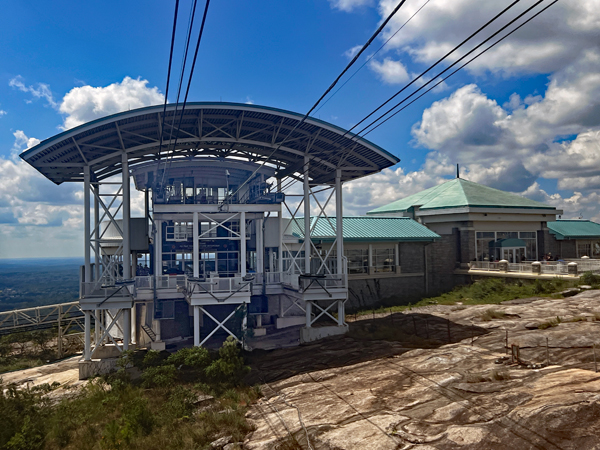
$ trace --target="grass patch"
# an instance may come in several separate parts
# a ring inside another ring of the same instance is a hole
[[[47,386],[25,389],[0,384],[0,448],[37,450],[72,449],[114,450],[127,449],[154,450],[173,448],[186,450],[207,448],[212,441],[225,436],[231,436],[231,442],[240,442],[251,429],[245,418],[247,407],[261,396],[260,390],[243,384],[242,379],[249,371],[234,340],[228,340],[217,354],[211,354],[204,348],[185,349],[170,355],[166,352],[126,352],[119,362],[120,370],[108,376],[96,378],[79,391],[58,401],[51,401],[47,394],[56,386]],[[133,365],[143,372],[141,378],[133,381],[128,375]]]
[[[582,274],[579,279],[579,284],[582,285],[587,285],[592,286],[593,289],[597,289],[600,288],[600,275],[596,274],[593,273],[588,271]]]
[[[486,321],[490,321],[494,319],[501,319],[505,318],[506,314],[502,311],[500,311],[492,309],[488,309],[480,316],[481,320]]]
[[[469,285],[459,286],[450,292],[434,297],[425,298],[414,304],[379,307],[375,309],[366,309],[357,311],[355,315],[362,315],[377,314],[410,310],[414,307],[419,307],[431,305],[454,305],[461,303],[457,308],[461,308],[465,305],[492,304],[498,304],[504,301],[532,297],[549,297],[567,288],[575,285],[578,281],[559,278],[551,280],[526,280],[488,277],[477,281]],[[389,298],[386,303],[391,304],[401,301],[401,298]]]

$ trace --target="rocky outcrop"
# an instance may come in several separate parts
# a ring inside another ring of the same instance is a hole
[[[587,291],[565,299],[531,299],[507,302],[501,305],[453,306],[431,306],[390,317],[369,318],[352,323],[350,337],[259,355],[253,364],[262,373],[264,397],[249,411],[248,418],[257,428],[246,440],[243,448],[256,449],[296,448],[289,445],[297,442],[302,448],[325,449],[578,449],[600,449],[600,377],[595,371],[593,345],[600,340],[600,291]],[[360,330],[370,329],[374,335],[384,335],[383,328],[398,330],[396,341],[369,341]],[[507,352],[506,343],[519,347],[519,361]],[[553,326],[531,328],[530,323],[543,324],[552,321]],[[503,318],[487,320],[490,307],[498,312],[490,316]],[[431,348],[414,348],[423,342]],[[410,337],[410,329],[421,338]],[[421,321],[410,318],[417,313]]]

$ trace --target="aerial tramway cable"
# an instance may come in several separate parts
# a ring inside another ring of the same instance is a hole
[[[208,9],[210,4],[210,0],[206,0],[202,21],[199,32],[193,59],[188,80],[182,108],[180,113],[177,131],[175,135],[175,140],[173,144],[171,157],[169,161],[169,167],[173,158],[179,134],[186,105],[197,59],[199,49],[202,38],[207,16]],[[162,182],[164,183],[165,176],[168,170],[168,165],[163,173]],[[187,49],[186,51],[186,57],[187,55]]]
[[[409,98],[432,82],[442,74],[465,58],[467,56],[487,42],[492,38],[529,12],[545,0],[538,0],[535,4],[522,13],[480,44],[449,67],[435,76],[424,85],[408,97]],[[346,132],[343,136],[339,136],[333,143],[334,145],[347,135],[355,128],[388,103],[400,93],[441,62],[444,58],[443,57],[423,72],[416,78],[368,115]],[[453,75],[461,69],[506,38],[557,2],[558,0],[555,1],[541,10],[514,29],[449,75],[446,79]],[[476,34],[492,23],[496,19],[521,0],[517,0],[510,5],[483,26],[451,51],[446,54],[445,58],[455,51],[463,45]],[[354,140],[364,136],[374,130],[376,127],[364,134],[362,133],[369,127],[365,127],[360,131],[352,135],[351,139]],[[368,126],[371,126],[407,99],[404,99],[393,108],[380,116]],[[408,106],[443,82],[442,80],[407,105]],[[286,188],[294,184],[298,180],[294,179],[287,182]]]
[[[365,62],[325,101],[315,110],[315,114],[328,103],[351,79],[370,62],[391,40],[422,10],[431,0],[427,0],[419,9],[404,22],[402,26],[391,35],[375,52],[369,56]]]
[[[390,116],[365,133],[363,136],[365,136],[389,120],[397,114],[405,109],[426,94],[442,83],[463,68],[495,46],[503,40],[515,32],[529,22],[546,10],[559,1],[560,0],[554,0],[554,1],[535,14],[517,27],[509,32],[499,39],[451,73],[445,78],[440,81],[407,104]]]
[[[158,158],[160,158],[160,154],[162,147],[163,140],[164,120],[166,112],[166,108],[168,100],[168,96],[170,80],[172,61],[174,46],[176,31],[177,18],[178,14],[179,0],[176,0],[175,7],[174,17],[172,29],[172,35],[168,68],[167,79],[165,93],[165,98],[162,118],[162,122],[160,132],[160,137],[158,153]]]
[[[308,118],[310,114],[336,85],[343,76],[352,66],[356,61],[385,27],[392,18],[407,0],[401,0],[399,3],[382,23],[369,39],[362,47],[344,69],[305,115],[294,126],[288,133],[286,136],[261,163],[256,169],[238,188],[231,196],[235,196],[243,186],[247,184],[264,165],[280,148],[289,138],[294,131]]]

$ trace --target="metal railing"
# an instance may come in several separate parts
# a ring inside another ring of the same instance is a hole
[[[177,287],[182,287],[186,286],[187,277],[184,275],[161,275],[156,278],[156,289],[177,289]]]
[[[541,264],[541,273],[545,274],[568,275],[568,268],[567,263],[555,261],[543,261]],[[493,272],[503,272],[502,263],[498,262],[478,261],[474,261],[469,264],[470,269],[473,270]],[[508,272],[517,273],[534,273],[532,266],[532,262],[526,262],[524,263],[508,263]],[[579,270],[580,273],[584,271],[580,265]]]
[[[132,294],[135,295],[135,284],[110,285],[110,286],[100,284],[96,282],[82,282],[80,290],[81,299],[90,298],[102,298],[106,299],[111,298],[119,298],[130,297]]]
[[[250,292],[250,283],[242,278],[244,277],[230,277],[226,278],[210,278],[205,281],[196,281],[186,280],[188,292],[192,292],[195,294],[203,294],[201,293],[215,294],[245,292]]]
[[[83,317],[84,315],[79,306],[79,302],[69,302],[67,303],[57,304],[0,312],[0,334],[12,332],[18,329],[41,328],[48,328],[60,321],[62,322],[75,320]]]

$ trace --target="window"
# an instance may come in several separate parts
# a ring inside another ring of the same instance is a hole
[[[192,222],[174,222],[174,225],[168,225],[166,228],[166,232],[165,241],[176,241],[178,242],[185,241],[192,238],[193,234],[193,226]]]
[[[395,248],[373,248],[373,264],[375,273],[390,272],[395,272]]]
[[[499,247],[489,247],[494,242],[503,239],[521,239],[525,244],[525,254],[519,253],[518,261],[533,260],[537,260],[537,240],[535,231],[519,232],[476,232],[476,259],[479,261],[491,261],[501,259],[504,257]]]
[[[345,249],[344,252],[348,260],[348,274],[360,274],[368,272],[368,248],[362,248],[360,249]]]

